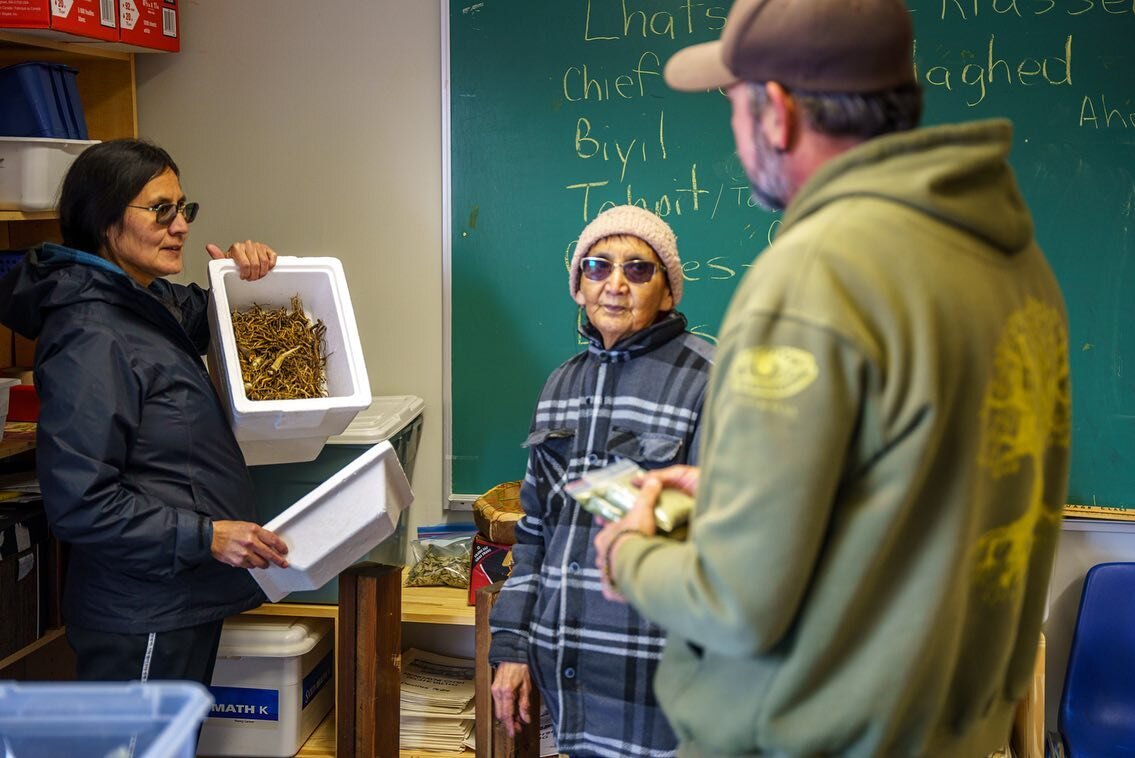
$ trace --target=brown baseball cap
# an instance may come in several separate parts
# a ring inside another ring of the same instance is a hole
[[[699,91],[728,86],[738,81],[778,82],[788,88],[816,92],[870,93],[915,83],[911,16],[903,0],[735,0],[719,40],[685,48],[669,59],[664,70],[665,81],[673,88],[684,91]]]

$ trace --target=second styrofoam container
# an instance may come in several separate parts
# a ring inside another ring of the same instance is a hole
[[[73,162],[85,149],[99,141],[71,139],[35,138],[0,136],[0,209],[30,211],[42,211],[54,208],[61,182]]]
[[[310,461],[317,457],[328,437],[342,433],[358,412],[370,406],[371,393],[359,335],[342,265],[338,259],[326,257],[281,257],[270,274],[256,281],[241,280],[238,266],[230,260],[211,260],[208,269],[211,288],[209,318],[212,335],[209,364],[223,398],[227,402],[233,432],[249,465]],[[258,401],[250,400],[245,393],[232,322],[232,310],[244,310],[257,304],[266,309],[289,307],[294,296],[299,295],[309,319],[322,321],[325,327],[327,397],[303,399]]]
[[[385,441],[374,446],[351,462],[314,490],[263,526],[287,542],[289,567],[285,569],[272,565],[265,569],[248,569],[270,600],[275,603],[291,592],[314,590],[324,585],[395,532],[401,512],[412,504],[413,496],[408,482],[391,442]]]
[[[341,469],[376,444],[389,440],[412,488],[416,456],[422,432],[424,403],[422,398],[409,395],[395,396],[374,396],[369,408],[359,413],[342,434],[330,437],[315,460],[308,462],[250,467],[250,473],[255,488],[257,523],[265,523],[332,477]],[[361,560],[389,565],[404,565],[407,544],[408,516],[404,509],[398,520],[394,533],[365,555]],[[334,578],[316,590],[288,594],[285,603],[338,603],[338,580]]]

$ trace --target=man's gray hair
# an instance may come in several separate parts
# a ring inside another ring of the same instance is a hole
[[[889,133],[909,130],[918,126],[922,110],[922,90],[915,84],[875,93],[826,93],[795,91],[790,92],[797,103],[808,126],[815,131],[834,137],[856,137],[867,139]],[[751,112],[759,117],[767,103],[764,83],[749,82]]]

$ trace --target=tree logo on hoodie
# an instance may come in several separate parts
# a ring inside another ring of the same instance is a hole
[[[987,387],[981,413],[983,432],[978,464],[989,471],[994,480],[1022,474],[1030,478],[1028,507],[1017,519],[983,534],[976,544],[975,557],[977,587],[989,602],[1004,602],[1015,595],[1029,568],[1031,555],[1036,544],[1054,544],[1059,530],[1063,493],[1045,492],[1045,457],[1053,447],[1069,447],[1071,431],[1071,400],[1066,326],[1059,311],[1030,297],[1024,306],[1010,316],[997,346],[993,374]]]

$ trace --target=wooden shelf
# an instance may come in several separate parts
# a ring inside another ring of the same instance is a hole
[[[41,638],[10,655],[0,660],[0,672],[24,658],[49,645],[61,638],[65,636],[65,630],[61,627],[48,630]]]
[[[314,731],[294,758],[335,758],[336,754],[335,717],[335,712],[331,711]],[[476,754],[471,750],[460,752],[431,752],[400,750],[398,758],[471,758]]]
[[[468,605],[468,590],[446,587],[403,587],[402,596],[402,622],[464,625],[473,626],[475,622],[475,610],[473,606]]]
[[[79,56],[121,61],[129,61],[132,57],[131,53],[117,50],[107,49],[103,43],[52,30],[16,30],[6,29],[0,31],[0,47],[28,47],[55,51]]]
[[[55,38],[63,35],[48,32],[42,37],[37,30],[0,30],[0,66],[35,60],[69,65],[78,71],[76,83],[91,141],[137,136],[137,119],[134,53],[105,49],[97,43],[67,41]],[[7,214],[18,212],[5,211],[1,221],[48,220],[55,218],[55,214],[19,214],[13,218]]]
[[[462,625],[473,626],[475,619],[474,607],[467,605],[467,590],[445,587],[402,587],[402,622]],[[250,614],[286,616],[338,618],[338,606],[325,604],[266,603],[246,613]]]
[[[3,438],[0,442],[0,459],[5,458],[34,449],[36,436],[36,424],[21,422],[5,422]]]
[[[0,221],[31,221],[54,220],[58,218],[58,212],[54,210],[38,211],[0,210]]]
[[[272,603],[266,603],[254,609],[245,612],[245,614],[256,615],[281,616],[310,617],[338,619],[338,606],[325,604]]]

